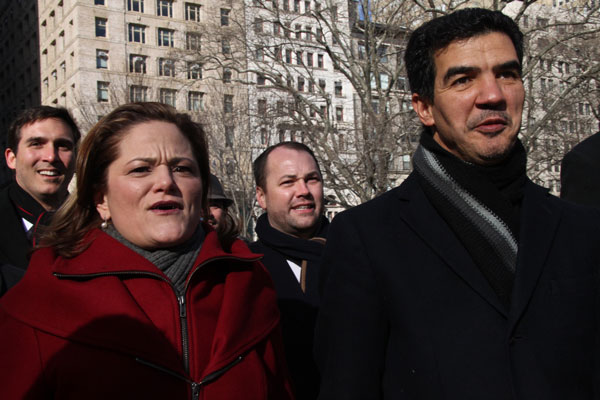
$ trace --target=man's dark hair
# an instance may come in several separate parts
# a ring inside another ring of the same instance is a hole
[[[426,100],[433,101],[434,93],[434,84],[436,73],[434,57],[437,51],[445,48],[455,41],[462,40],[489,33],[498,32],[506,34],[514,45],[520,66],[522,65],[523,51],[523,35],[518,26],[511,18],[498,11],[494,11],[478,8],[466,8],[429,21],[421,26],[413,32],[409,40],[405,54],[405,61],[411,92],[416,93]]]
[[[36,106],[22,111],[11,124],[8,131],[7,140],[7,148],[9,148],[16,154],[17,152],[18,144],[21,138],[21,129],[25,126],[40,121],[54,118],[62,121],[70,128],[73,137],[74,145],[78,144],[81,134],[76,124],[67,109],[63,108],[58,108],[47,106]]]
[[[256,186],[265,190],[266,186],[266,165],[269,154],[274,150],[281,147],[298,151],[303,151],[311,155],[315,162],[319,175],[322,175],[319,164],[313,152],[309,147],[302,143],[290,141],[286,141],[271,146],[264,150],[253,162],[253,172]]]

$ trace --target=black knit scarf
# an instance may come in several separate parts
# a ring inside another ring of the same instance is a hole
[[[169,278],[176,289],[179,295],[183,295],[187,277],[199,253],[205,235],[204,231],[200,225],[191,239],[184,243],[178,246],[166,249],[146,250],[132,243],[126,239],[116,230],[111,223],[104,231],[108,234],[132,250],[144,257],[158,267]]]
[[[258,218],[256,228],[256,232],[261,242],[267,246],[282,254],[284,258],[294,261],[301,266],[301,275],[300,284],[304,292],[305,288],[306,270],[308,263],[315,264],[319,264],[324,247],[329,221],[323,216],[320,217],[320,224],[318,232],[310,239],[304,239],[291,236],[280,231],[272,227],[269,222],[267,212]]]
[[[462,161],[441,147],[428,132],[424,132],[421,136],[420,146],[415,153],[413,163],[421,185],[426,195],[463,244],[504,305],[509,309],[511,291],[513,286],[518,248],[519,226],[519,216],[525,181],[526,153],[520,141],[517,142],[507,159],[495,166],[479,166]]]

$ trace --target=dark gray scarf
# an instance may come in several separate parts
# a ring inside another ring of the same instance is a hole
[[[183,294],[185,287],[186,279],[198,255],[205,236],[205,233],[200,224],[190,240],[181,245],[167,249],[147,250],[140,248],[126,239],[110,223],[105,232],[132,250],[144,257],[155,265],[168,277],[179,294]]]
[[[519,215],[523,184],[526,179],[525,170],[526,154],[519,141],[511,154],[501,165],[492,167],[483,167],[463,162],[443,149],[425,132],[421,139],[421,144],[414,154],[413,163],[425,193],[436,209],[456,234],[503,303],[509,307],[516,266],[518,247]]]

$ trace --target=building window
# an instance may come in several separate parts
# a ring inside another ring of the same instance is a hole
[[[388,46],[382,45],[378,47],[377,52],[379,59],[381,63],[386,63],[388,62],[387,47]]]
[[[366,57],[366,48],[365,44],[361,43],[360,42],[357,46],[358,53],[358,57],[360,60],[364,60]]]
[[[302,33],[302,28],[300,24],[296,24],[295,27],[295,38],[297,39],[301,39]]]
[[[305,40],[310,41],[312,41],[313,36],[312,31],[312,27],[310,26],[305,26]]]
[[[325,79],[319,79],[319,86],[322,91],[325,91],[326,87],[326,83]]]
[[[107,69],[108,67],[108,52],[107,50],[103,50],[97,49],[96,52],[96,68],[101,69]]]
[[[257,107],[259,116],[266,116],[267,110],[267,101],[264,99],[259,99],[257,103]]]
[[[203,93],[190,91],[189,93],[188,91],[188,111],[198,112],[202,110],[203,108]]]
[[[267,145],[268,143],[268,138],[267,129],[265,128],[261,128],[260,132],[261,134],[261,144],[263,145]]]
[[[174,60],[171,59],[159,58],[158,62],[159,68],[159,76],[165,76],[174,77],[175,75]]]
[[[310,5],[311,5],[310,1],[304,1],[304,10],[306,14],[310,13],[311,9]]]
[[[108,102],[109,100],[108,90],[109,86],[109,82],[97,81],[97,101],[100,102]]]
[[[146,56],[131,54],[129,57],[129,72],[134,73],[138,73],[145,74],[146,72]]]
[[[300,11],[300,0],[293,0],[294,10],[294,12],[299,13]]]
[[[264,86],[266,83],[266,79],[264,75],[262,74],[257,74],[257,79],[256,81],[258,86]]]
[[[94,5],[105,5],[105,0],[94,0]]]
[[[162,28],[158,28],[158,46],[173,47],[174,45],[174,31],[169,29]]]
[[[225,137],[226,147],[231,147],[233,146],[234,132],[234,127],[230,125],[226,125],[225,128]]]
[[[201,35],[197,33],[187,32],[186,35],[186,50],[200,51],[201,49]]]
[[[410,170],[411,166],[411,159],[410,155],[403,155],[402,158],[402,169],[405,170]]]
[[[231,50],[230,43],[228,39],[222,39],[221,43],[222,53],[222,54],[226,55],[230,55],[231,54]]]
[[[223,83],[230,83],[232,78],[232,72],[230,68],[224,68],[223,70],[222,77]]]
[[[159,16],[168,17],[172,17],[172,0],[157,0],[157,15]]]
[[[296,64],[298,65],[302,65],[303,57],[303,52],[301,51],[296,51]]]
[[[335,115],[336,121],[341,122],[343,121],[343,107],[339,106],[338,105],[335,109]]]
[[[133,24],[129,24],[128,29],[128,38],[129,42],[144,43],[145,43],[145,26],[143,25]]]
[[[334,92],[335,96],[342,96],[343,94],[342,86],[342,82],[340,81],[335,81],[334,84]]]
[[[185,19],[189,21],[200,22],[200,12],[201,6],[198,4],[185,3]]]
[[[107,35],[107,19],[103,18],[96,17],[95,20],[95,33],[96,37],[106,37]]]
[[[131,86],[130,87],[130,101],[135,102],[143,102],[147,101],[147,99],[148,87],[145,86],[133,85]]]
[[[187,78],[190,79],[196,79],[194,80],[202,79],[202,69],[201,64],[194,62],[188,62],[187,65]]]
[[[161,103],[169,105],[173,107],[176,107],[176,94],[177,94],[176,90],[172,89],[160,89],[160,101]]]
[[[305,81],[303,77],[298,77],[297,88],[299,92],[303,92],[305,88]]]
[[[259,46],[255,50],[255,59],[258,61],[263,61],[264,59],[264,52],[263,48]]]
[[[309,52],[307,52],[307,66],[312,67],[313,65],[313,53]]]
[[[144,13],[144,0],[127,0],[127,7],[128,11],[140,12]]]
[[[325,105],[321,105],[320,107],[319,105],[319,111],[321,118],[325,119],[327,116],[327,107]]]
[[[289,64],[292,63],[292,50],[290,49],[286,49],[285,56],[285,62]]]
[[[324,56],[322,54],[318,54],[317,61],[317,67],[320,68],[324,68]]]
[[[229,26],[229,20],[230,10],[228,9],[220,9],[220,20],[221,26]]]
[[[263,19],[258,17],[257,16],[254,20],[254,32],[258,34],[263,32]]]
[[[233,111],[233,95],[224,95],[223,109],[224,113],[232,113]]]

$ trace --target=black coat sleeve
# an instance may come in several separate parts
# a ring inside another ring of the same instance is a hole
[[[353,215],[346,212],[337,216],[330,228],[321,268],[321,305],[317,324],[315,342],[315,355],[322,379],[319,399],[381,399],[381,383],[384,366],[387,331],[387,321],[377,282],[362,235],[369,234],[358,230],[360,223],[352,219]]]

